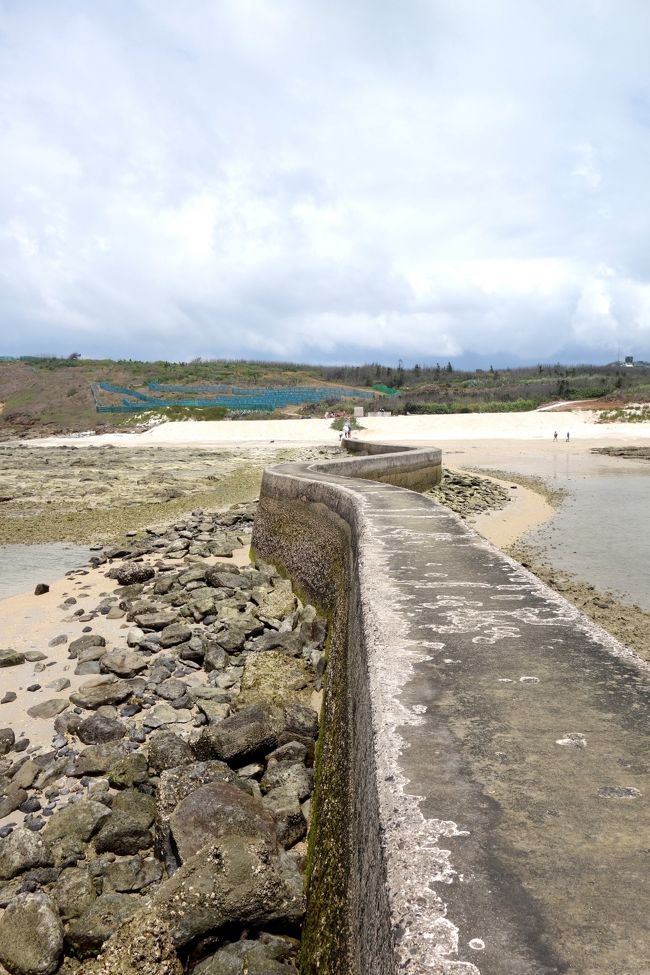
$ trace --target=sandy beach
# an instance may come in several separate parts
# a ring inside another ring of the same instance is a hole
[[[444,466],[453,469],[483,467],[505,472],[497,481],[509,489],[510,502],[503,508],[469,517],[471,526],[497,546],[507,550],[529,530],[549,520],[554,514],[552,491],[532,490],[523,478],[509,480],[508,469],[513,460],[530,462],[543,480],[564,464],[570,451],[572,470],[578,472],[592,460],[591,449],[597,446],[649,443],[650,424],[596,424],[594,413],[576,412],[551,413],[364,418],[356,437],[363,440],[442,445]],[[0,716],[35,743],[47,746],[51,723],[28,718],[25,710],[53,693],[49,685],[62,678],[75,682],[64,648],[47,649],[52,640],[64,632],[71,640],[82,633],[84,624],[64,603],[65,598],[77,598],[76,610],[86,603],[94,605],[113,589],[101,568],[57,580],[46,580],[51,586],[49,594],[37,597],[30,592],[0,601],[0,626],[4,644],[22,652],[47,650],[47,662],[28,662],[2,674],[3,688],[17,693],[16,702],[0,707]],[[27,441],[21,450],[56,449],[67,445],[90,457],[98,448],[113,445],[116,466],[123,449],[130,454],[165,448],[173,457],[175,449],[186,451],[218,449],[233,457],[248,453],[248,459],[255,468],[255,478],[246,478],[246,496],[253,496],[263,465],[283,459],[279,451],[284,447],[338,445],[338,434],[325,419],[276,421],[187,422],[163,424],[144,434],[122,434]],[[124,642],[124,621],[100,618],[93,630],[114,643]],[[235,480],[241,468],[227,462],[222,472]],[[180,500],[167,516],[172,518],[183,505]],[[42,685],[36,692],[25,689],[36,682]],[[142,514],[135,505],[131,515],[135,519]],[[157,513],[161,519],[167,511],[163,505]],[[565,440],[567,429],[572,434],[569,444]],[[120,529],[129,527],[128,521],[119,523]],[[560,432],[557,442],[553,438],[554,430]],[[184,507],[193,503],[190,495]]]
[[[572,471],[579,477],[583,461],[595,447],[650,443],[650,423],[596,423],[598,413],[582,410],[511,413],[365,417],[360,420],[363,429],[354,432],[355,439],[371,442],[402,443],[406,445],[440,445],[443,450],[443,463],[448,468],[486,467],[507,471],[512,461],[524,459],[533,464],[539,477],[551,477],[571,458]],[[283,448],[307,445],[335,448],[338,444],[338,433],[327,419],[249,420],[163,423],[142,434],[114,434],[24,441],[25,446],[50,448],[64,446],[129,448],[135,451],[151,448],[206,450],[215,448],[235,452],[254,450],[258,469],[263,460]],[[520,483],[507,509],[483,514],[473,522],[478,531],[498,546],[509,546],[523,534],[551,517],[554,508],[548,499]]]

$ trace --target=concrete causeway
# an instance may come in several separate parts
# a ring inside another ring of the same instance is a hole
[[[367,478],[376,476],[422,487],[440,477],[440,451],[391,449],[391,453],[319,464],[285,464],[266,471],[252,543],[259,555],[279,564],[331,614],[332,641],[315,809],[304,970],[324,975],[425,975],[538,975],[567,972],[577,975],[641,975],[650,971],[650,753],[649,740],[650,668],[529,573],[477,535],[447,509],[419,493]]]

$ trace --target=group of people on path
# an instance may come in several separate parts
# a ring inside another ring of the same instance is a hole
[[[558,440],[558,432],[556,431],[555,430],[553,439],[556,441]],[[566,442],[570,442],[570,434],[571,433],[567,432],[566,437]]]

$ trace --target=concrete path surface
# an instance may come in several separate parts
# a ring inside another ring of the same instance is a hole
[[[371,541],[360,570],[371,594],[374,615],[392,633],[397,619],[403,621],[398,646],[383,646],[376,661],[387,694],[383,720],[398,717],[394,732],[403,739],[396,767],[405,792],[418,797],[424,838],[449,851],[435,866],[432,889],[447,905],[446,916],[459,931],[458,955],[487,975],[570,972],[592,975],[639,975],[650,970],[650,747],[649,734],[650,674],[647,668],[520,567],[474,536],[451,513],[412,492],[356,482],[355,490],[361,492]]]
[[[274,468],[293,479],[330,486],[352,499],[359,513],[357,567],[372,698],[376,764],[397,972],[499,975],[640,975],[650,971],[650,743],[649,738],[650,668],[526,571],[471,531],[447,509],[414,492],[379,483],[338,477],[300,464]]]

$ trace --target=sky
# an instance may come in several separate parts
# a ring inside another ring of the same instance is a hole
[[[182,360],[230,357],[329,363],[452,361],[460,367],[553,361],[608,362],[628,353],[650,361],[650,4],[641,0],[174,0],[0,0],[0,353]]]

